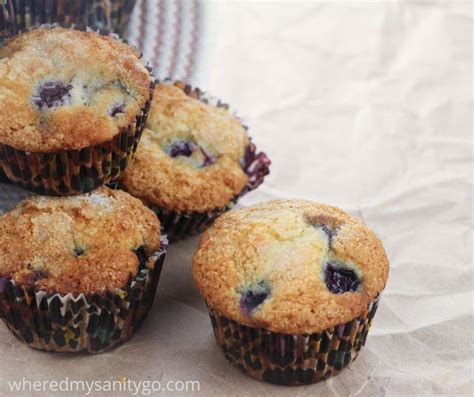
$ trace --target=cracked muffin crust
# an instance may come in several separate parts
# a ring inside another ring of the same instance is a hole
[[[133,123],[150,98],[151,75],[139,59],[139,55],[135,49],[112,37],[92,32],[53,27],[34,29],[14,37],[0,46],[0,143],[29,152],[49,152],[78,149],[109,141]]]
[[[147,261],[146,265],[151,268],[155,262],[154,254],[160,249],[160,224],[155,214],[136,199],[125,192],[102,187],[91,193],[67,198],[56,198],[40,196],[31,197],[23,201],[15,208],[0,217],[0,277],[11,279],[18,285],[34,286],[36,290],[44,290],[50,293],[89,293],[111,291],[124,286],[136,273],[143,260]]]
[[[249,178],[243,167],[249,140],[246,130],[239,120],[226,109],[207,104],[185,93],[183,87],[169,84],[158,84],[155,89],[151,108],[141,142],[136,153],[134,161],[121,178],[120,184],[123,188],[149,205],[153,205],[182,213],[211,211],[225,206],[244,189]]]
[[[376,235],[357,219],[334,207],[309,201],[289,200],[276,200],[223,214],[203,235],[193,261],[193,276],[210,309],[241,324],[286,334],[312,334],[352,320],[362,314],[383,289],[387,281],[389,264],[383,247]]]

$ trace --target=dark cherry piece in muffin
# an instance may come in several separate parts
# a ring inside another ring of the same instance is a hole
[[[65,198],[57,198],[38,196],[26,199],[15,208],[0,217],[0,315],[14,333],[34,348],[66,352],[73,351],[99,352],[129,338],[145,318],[153,299],[165,247],[160,241],[160,224],[155,214],[139,201],[123,191],[100,188],[91,193]],[[45,328],[38,325],[45,322],[52,325]],[[58,303],[61,309],[57,312]]]
[[[334,375],[356,357],[365,342],[369,326],[376,309],[378,298],[386,283],[388,275],[388,261],[381,243],[374,233],[358,220],[334,207],[307,201],[281,200],[262,204],[224,214],[204,233],[194,258],[193,273],[197,285],[207,302],[218,342],[231,362],[254,377],[274,383],[291,384],[307,384]]]
[[[141,62],[137,51],[113,37],[87,31],[51,27],[35,29],[16,36],[0,46],[0,163],[10,179],[40,193],[61,194],[78,193],[89,190],[117,176],[128,165],[142,130],[151,97],[152,80],[149,71]]]
[[[180,84],[159,83],[155,89],[154,98],[143,136],[143,140],[138,149],[134,162],[119,181],[120,186],[149,205],[157,210],[167,233],[173,238],[204,230],[195,226],[196,218],[205,216],[204,228],[219,214],[230,207],[237,197],[257,187],[268,172],[269,160],[263,153],[255,154],[255,147],[250,141],[246,128],[227,108],[212,105],[201,97],[201,92]],[[186,224],[191,224],[192,228],[176,226],[178,216],[185,216]],[[173,220],[167,222],[170,212],[176,215]],[[178,229],[178,236],[174,233]]]

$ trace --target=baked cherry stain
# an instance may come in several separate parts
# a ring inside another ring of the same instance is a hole
[[[29,275],[27,280],[27,284],[34,284],[38,281],[47,278],[48,276],[47,272],[41,270],[37,270],[35,271],[34,271]]]
[[[271,293],[270,288],[264,281],[261,281],[254,286],[251,286],[244,291],[240,299],[240,309],[245,315],[250,316],[255,309],[260,305],[269,297]]]
[[[307,222],[311,225],[320,228],[326,235],[328,238],[330,246],[333,240],[337,233],[341,225],[340,225],[336,219],[330,216],[324,215],[316,215],[318,216],[307,217]]]
[[[77,246],[75,246],[74,251],[75,256],[79,257],[80,256],[84,254],[85,253],[85,249],[81,247]]]
[[[200,147],[201,152],[203,157],[203,167],[208,166],[209,166],[215,163],[216,160],[215,159],[209,152],[204,149],[205,148]]]
[[[33,102],[41,109],[47,109],[66,105],[70,100],[70,90],[73,88],[71,84],[66,84],[60,81],[47,81],[38,87],[36,95],[33,96]]]
[[[109,112],[110,117],[114,117],[118,115],[118,114],[122,114],[125,112],[125,108],[124,104],[117,104],[113,105]]]
[[[173,143],[169,146],[168,151],[169,155],[173,158],[181,156],[186,157],[191,157],[195,152],[199,151],[202,159],[202,164],[200,164],[201,167],[205,167],[214,164],[216,160],[213,155],[205,149],[199,145],[191,141],[187,140],[181,140]]]
[[[197,145],[192,142],[188,141],[177,141],[172,144],[169,149],[169,153],[171,157],[175,158],[180,156],[189,157],[192,155],[197,148]]]
[[[355,292],[359,287],[361,282],[359,278],[353,270],[343,267],[339,264],[332,262],[328,262],[324,270],[324,280],[327,287],[332,293],[339,294],[347,292]]]

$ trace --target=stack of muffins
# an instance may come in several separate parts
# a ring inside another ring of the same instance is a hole
[[[185,83],[170,81],[154,81],[150,69],[142,64],[138,53],[115,35],[76,26],[41,25],[16,35],[22,14],[17,10],[18,18],[2,18],[15,26],[14,34],[0,46],[0,172],[7,180],[37,194],[0,217],[0,315],[10,330],[21,340],[34,348],[57,352],[102,352],[127,340],[137,331],[152,306],[168,242],[204,232],[193,262],[193,277],[207,304],[216,339],[228,360],[252,377],[278,384],[309,384],[334,375],[356,358],[363,345],[388,275],[388,261],[380,241],[364,224],[334,207],[299,200],[275,201],[229,212],[239,198],[258,187],[269,172],[270,159],[253,144],[246,128],[228,105]]]
[[[150,71],[142,64],[136,51],[116,38],[106,34],[56,26],[43,26],[12,37],[0,46],[0,167],[8,180],[36,193],[61,197],[35,196],[24,201],[0,218],[0,314],[10,330],[23,341],[38,349],[62,352],[99,352],[125,341],[138,329],[151,307],[166,249],[167,240],[161,236],[160,223],[155,214],[138,200],[121,191],[114,191],[102,185],[119,177],[131,161],[141,136],[150,107],[154,84]]]

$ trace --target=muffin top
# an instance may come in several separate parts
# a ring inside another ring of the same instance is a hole
[[[123,175],[120,182],[122,187],[148,204],[183,213],[202,212],[223,207],[242,191],[248,178],[243,169],[246,150],[249,144],[249,139],[245,128],[236,117],[223,107],[213,106],[193,97],[194,90],[188,95],[180,85],[158,84],[154,91],[153,99],[145,130],[133,162]]]
[[[21,150],[32,152],[49,152],[78,149],[108,141],[132,123],[150,98],[151,75],[140,60],[137,51],[115,38],[94,33],[56,27],[35,29],[14,37],[0,46],[0,142]]]
[[[141,260],[156,253],[160,247],[160,224],[155,214],[137,199],[122,191],[115,191],[104,187],[84,195],[63,198],[36,196],[24,200],[14,209],[0,217],[0,277],[13,279],[17,285],[32,285],[38,290],[45,290],[51,293],[85,293],[102,292],[124,287],[137,272]],[[150,267],[153,263],[153,256],[147,259],[146,265]]]
[[[333,207],[308,201],[282,200],[274,201],[227,213],[219,218],[209,230],[204,233],[194,258],[193,271],[195,282],[211,308],[220,314],[246,325],[287,334],[310,334],[350,321],[363,313],[369,304],[383,289],[387,281],[389,264],[383,247],[377,236],[358,220]]]

